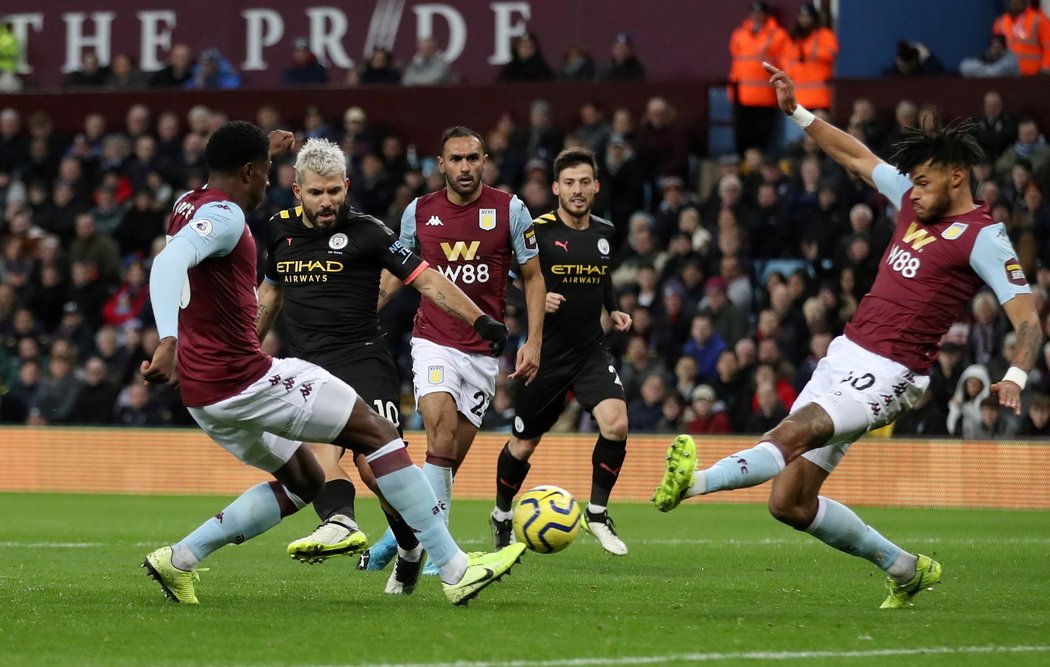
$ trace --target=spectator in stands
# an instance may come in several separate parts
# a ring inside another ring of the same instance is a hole
[[[165,66],[152,74],[149,80],[149,87],[166,88],[184,88],[192,77],[194,65],[192,58],[192,52],[189,46],[183,43],[178,43],[172,47],[168,62]]]
[[[360,169],[351,178],[349,193],[350,200],[357,209],[367,214],[379,217],[383,217],[393,198],[395,185],[390,179],[385,169],[382,158],[375,153],[370,152],[363,155],[360,162]]]
[[[663,404],[668,392],[665,380],[661,373],[655,372],[646,376],[642,383],[639,396],[629,401],[628,412],[628,419],[633,433],[654,433],[663,415]]]
[[[57,352],[53,351],[49,359],[47,376],[41,380],[29,413],[28,423],[32,425],[60,424],[68,422],[79,391],[80,382],[74,375],[74,359],[71,353]]]
[[[789,414],[783,404],[772,382],[763,382],[756,387],[755,394],[755,400],[756,406],[752,412],[745,426],[745,433],[766,433],[774,427]]]
[[[442,85],[454,83],[457,79],[449,64],[438,48],[437,42],[432,37],[422,37],[417,42],[417,50],[404,72],[401,82],[406,86],[421,86]]]
[[[75,302],[66,302],[63,307],[59,325],[53,330],[54,338],[67,341],[71,344],[78,358],[85,358],[92,350],[94,346],[94,328],[85,321],[84,314]]]
[[[92,356],[86,360],[84,368],[83,381],[70,414],[69,422],[75,424],[87,424],[100,425],[112,423],[115,402],[120,389],[107,378],[107,370],[105,362],[97,356]]]
[[[553,78],[553,72],[543,58],[540,46],[535,34],[529,31],[513,40],[511,60],[502,67],[496,81],[506,82],[534,81],[546,81]]]
[[[717,397],[714,389],[709,385],[704,384],[696,387],[691,394],[691,418],[686,428],[689,433],[704,434],[727,434],[732,432],[732,427],[728,416],[721,401],[716,403]]]
[[[619,32],[614,37],[610,52],[610,63],[601,73],[599,78],[606,81],[644,80],[646,76],[645,69],[635,53],[630,35],[625,32]]]
[[[573,131],[588,149],[592,150],[600,158],[606,149],[607,143],[611,135],[611,126],[605,119],[602,106],[596,101],[587,101],[582,104],[579,111],[580,124]]]
[[[185,88],[200,89],[235,89],[241,87],[241,79],[236,70],[217,48],[208,48],[203,51],[198,61],[193,68],[191,76],[185,83]]]
[[[905,128],[918,128],[918,116],[919,106],[912,101],[904,99],[898,102],[895,108],[894,115],[895,124],[889,131],[886,137],[886,141],[882,149],[884,153],[886,152],[901,139]]]
[[[103,283],[112,284],[119,280],[120,270],[119,248],[113,239],[98,232],[96,226],[94,216],[90,213],[84,213],[77,216],[75,224],[75,231],[76,237],[70,246],[69,257],[72,262],[80,262],[91,265],[97,268],[100,279]]]
[[[144,87],[146,80],[131,55],[123,52],[118,52],[113,57],[103,86],[110,89],[138,89]]]
[[[996,356],[1000,353],[1005,335],[1007,325],[1000,313],[999,303],[990,291],[982,290],[976,294],[971,303],[971,312],[973,319],[969,329],[965,353],[966,358],[976,364],[986,365]]]
[[[12,31],[11,26],[6,17],[0,16],[0,92],[16,92],[22,89],[23,84],[17,72],[21,53],[21,45]]]
[[[360,71],[359,82],[364,85],[384,84],[395,85],[401,82],[401,72],[394,62],[392,53],[386,47],[376,46]]]
[[[661,406],[661,416],[654,430],[655,433],[673,434],[677,434],[681,432],[686,410],[685,400],[681,394],[673,389],[669,389],[666,394]]]
[[[108,68],[102,66],[96,53],[91,50],[86,50],[82,53],[80,68],[70,72],[64,77],[63,88],[77,88],[100,87],[104,85],[108,74]]]
[[[886,130],[878,115],[872,102],[867,97],[859,97],[854,100],[848,126],[858,128],[861,134],[860,138],[865,145],[880,147],[885,144]]]
[[[0,422],[22,424],[26,423],[29,417],[31,408],[36,402],[36,398],[40,385],[40,363],[34,359],[22,361],[18,371],[18,378],[0,398]]]
[[[945,436],[949,435],[947,427],[947,410],[935,400],[933,392],[929,388],[919,399],[914,407],[900,417],[893,423],[892,437],[917,437],[921,438]]]
[[[990,395],[980,402],[979,409],[980,419],[972,435],[973,439],[988,440],[994,440],[1006,438],[1018,434],[1019,427],[1014,421],[1006,418],[996,395]]]
[[[1038,393],[1032,396],[1021,430],[1018,434],[1028,437],[1039,437],[1044,438],[1050,435],[1050,396],[1043,393]]]
[[[570,81],[589,81],[594,80],[596,73],[596,68],[594,60],[590,53],[582,42],[574,40],[566,44],[562,52],[562,63],[557,74],[558,79]]]
[[[1032,76],[1040,74],[1050,74],[1050,19],[1039,9],[1031,6],[1030,0],[1008,0],[1007,10],[994,21],[992,30],[993,34],[1003,35],[1009,48],[1017,58],[1021,76]]]
[[[1020,75],[1019,63],[1016,55],[1007,48],[1005,35],[1000,34],[992,34],[986,50],[979,58],[964,58],[960,64],[960,72],[963,76],[972,77],[1011,77]]]
[[[615,133],[610,135],[604,152],[600,154],[599,177],[602,187],[597,195],[594,208],[595,213],[609,219],[617,229],[617,239],[624,239],[628,229],[628,222],[632,213],[642,209],[645,199],[645,177],[639,164],[635,158],[632,146],[624,135]]]
[[[652,352],[645,337],[641,335],[632,334],[628,339],[623,359],[619,369],[619,374],[624,387],[625,393],[629,399],[636,397],[640,394],[641,386],[645,376],[661,371],[661,363]],[[635,308],[631,313],[633,319],[637,323],[638,313],[645,312],[644,318],[649,318],[648,308]]]
[[[141,323],[152,319],[149,303],[149,293],[147,275],[140,260],[132,260],[127,262],[123,271],[122,281],[104,305],[102,310],[103,322],[120,328],[133,321]]]
[[[760,1],[751,2],[749,17],[731,33],[729,48],[732,61],[729,77],[728,99],[733,103],[733,119],[737,152],[742,154],[748,147],[756,147],[763,151],[769,146],[772,133],[778,122],[775,90],[768,84],[769,76],[762,68],[762,62],[768,62],[780,68],[790,40],[787,34],[770,12],[768,3]]]
[[[131,383],[121,394],[122,398],[118,402],[113,423],[118,426],[141,427],[164,426],[164,420],[159,412],[150,400],[151,388],[144,382],[140,381]]]
[[[25,304],[31,309],[35,316],[48,331],[53,331],[59,324],[62,318],[63,307],[66,300],[66,287],[65,276],[60,265],[54,264],[38,265],[36,274],[30,282],[24,298]]]
[[[949,404],[947,423],[948,430],[951,435],[968,440],[972,439],[980,423],[980,402],[990,395],[990,382],[988,373],[982,364],[977,363],[969,366],[962,373],[958,384]]]
[[[752,284],[750,275],[743,270],[739,256],[731,255],[722,257],[719,264],[719,273],[727,283],[726,293],[729,300],[745,313],[750,313],[754,296]]]
[[[716,374],[716,367],[719,356],[727,346],[719,333],[714,329],[711,315],[706,313],[698,313],[692,319],[689,338],[682,350],[682,354],[687,354],[694,357],[697,361],[698,371],[697,377],[699,381],[707,383],[713,380]]]
[[[663,265],[667,258],[667,253],[659,248],[655,243],[652,228],[654,223],[651,215],[642,211],[638,211],[631,215],[629,222],[629,230],[626,241],[626,247],[622,249],[624,258],[617,269],[612,272],[612,280],[615,287],[619,288],[635,281],[639,268],[645,264],[654,267],[658,273],[662,270]]]
[[[697,377],[697,366],[696,359],[689,355],[682,355],[675,361],[673,369],[673,389],[683,396],[691,396],[694,389],[698,386]]]
[[[561,132],[553,123],[551,106],[546,100],[536,99],[530,104],[529,119],[529,125],[519,140],[528,159],[539,159],[549,166],[553,159],[562,149],[563,139]],[[549,180],[544,175],[544,184],[549,186]]]
[[[784,53],[784,70],[795,84],[796,100],[808,109],[831,109],[831,92],[828,82],[832,77],[839,46],[836,36],[825,23],[821,14],[812,3],[807,2],[800,7],[798,15],[789,33],[790,39]]]
[[[731,347],[748,333],[748,321],[747,314],[730,301],[727,296],[727,283],[724,277],[716,275],[707,279],[704,284],[705,298],[701,304],[700,313],[708,315],[714,329],[726,344]]]
[[[677,114],[664,98],[657,96],[649,99],[646,105],[646,110],[634,142],[636,154],[643,171],[652,178],[663,176],[676,176],[684,181],[688,176],[688,161],[689,141],[687,132],[677,119]]]
[[[351,106],[343,113],[343,134],[341,142],[342,149],[349,156],[351,168],[358,167],[363,154],[379,151],[381,138],[379,133],[368,124],[368,119],[365,111],[360,106]]]
[[[718,400],[723,403],[733,431],[742,433],[751,414],[752,393],[747,373],[741,372],[740,364],[736,352],[728,348],[719,355],[716,367],[716,375],[710,383],[714,389]]]
[[[897,42],[896,56],[893,65],[885,69],[883,74],[889,76],[924,76],[942,74],[946,72],[944,66],[924,43],[916,41],[902,41]]]
[[[1017,140],[999,156],[995,163],[995,170],[1001,180],[1009,179],[1011,170],[1018,160],[1025,159],[1030,163],[1033,172],[1040,178],[1050,171],[1050,148],[1040,130],[1035,119],[1027,116],[1018,123]]]
[[[288,86],[319,85],[327,83],[328,75],[325,66],[319,62],[316,56],[310,49],[309,41],[305,38],[296,38],[293,43],[290,65],[281,74],[281,84]]]

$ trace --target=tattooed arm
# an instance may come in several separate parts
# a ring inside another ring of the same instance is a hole
[[[1036,364],[1042,341],[1042,336],[1039,319],[1032,294],[1018,294],[1003,304],[1003,308],[1015,330],[1017,338],[1016,351],[1012,360],[1012,366],[1001,381],[992,385],[991,390],[998,394],[1001,405],[1013,410],[1015,415],[1020,415],[1021,409],[1020,395],[1028,374]]]
[[[437,270],[427,267],[410,285],[419,291],[421,295],[428,298],[444,311],[455,315],[469,324],[473,325],[479,317],[484,314],[478,306],[458,287]]]
[[[283,293],[281,287],[264,279],[258,289],[258,308],[256,321],[257,331],[260,341],[264,339],[283,306]]]

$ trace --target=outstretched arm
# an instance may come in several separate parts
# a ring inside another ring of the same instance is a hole
[[[1016,351],[1012,360],[1012,365],[1001,380],[992,385],[991,390],[998,395],[1001,405],[1012,410],[1016,416],[1021,414],[1020,394],[1025,385],[1029,372],[1033,369],[1038,358],[1042,338],[1039,319],[1034,303],[1034,299],[1031,294],[1018,294],[1001,305],[1015,330],[1017,338]]]
[[[432,268],[427,267],[409,284],[445,311],[455,315],[472,326],[481,337],[490,342],[490,354],[494,357],[500,357],[507,343],[508,333],[505,325],[485,314],[463,291],[440,272]]]
[[[795,122],[801,126],[824,152],[849,171],[855,174],[870,185],[876,186],[871,176],[875,167],[884,162],[862,143],[851,135],[814,116],[799,106],[796,101],[793,82],[783,71],[767,63],[763,63],[763,67],[771,76],[770,81],[776,89],[778,106]]]

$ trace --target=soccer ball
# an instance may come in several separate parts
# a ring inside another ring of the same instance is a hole
[[[518,541],[524,543],[529,549],[544,554],[560,551],[572,543],[579,531],[581,516],[580,508],[572,496],[565,490],[555,486],[546,485],[533,488],[522,495],[515,506],[513,520],[514,531]]]

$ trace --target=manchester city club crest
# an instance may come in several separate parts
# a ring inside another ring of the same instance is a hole
[[[492,208],[484,208],[479,210],[479,225],[480,229],[488,231],[496,228],[496,209]]]
[[[608,255],[610,252],[610,245],[607,239],[603,238],[598,240],[597,245],[599,252],[603,255]]]
[[[339,250],[347,246],[348,242],[348,238],[345,234],[340,232],[335,234],[330,238],[329,243],[330,249]]]

